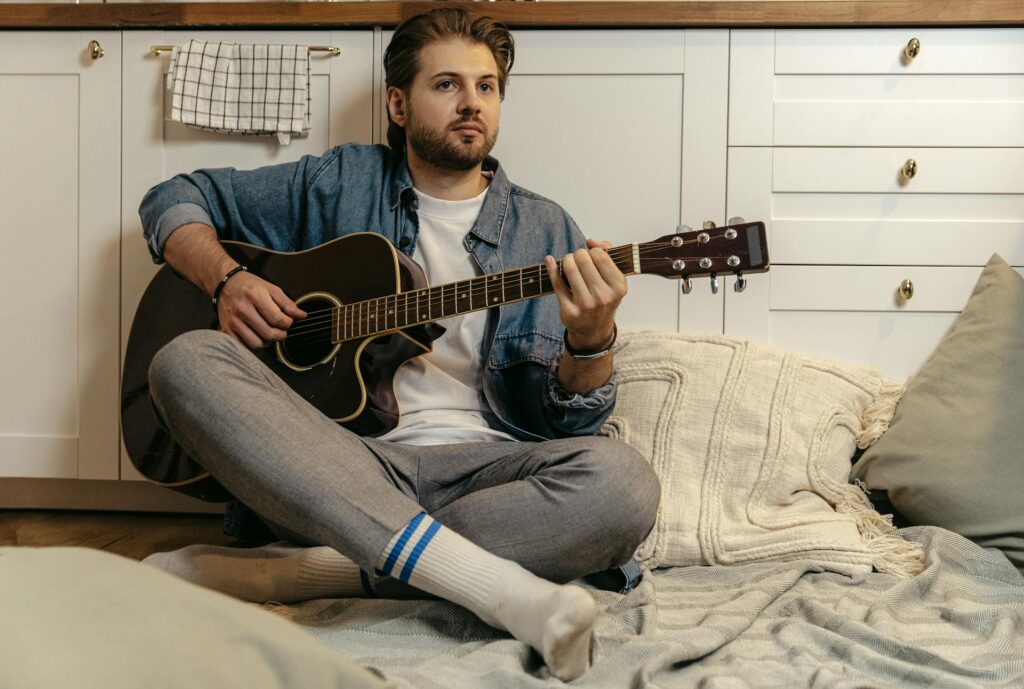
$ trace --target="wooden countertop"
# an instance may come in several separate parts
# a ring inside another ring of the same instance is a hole
[[[598,28],[761,27],[960,26],[1024,26],[1024,0],[735,0],[600,1],[566,2],[543,0],[539,2],[455,2],[475,13],[486,14],[517,28]],[[414,1],[406,2],[233,2],[167,3],[161,2],[86,4],[61,3],[35,4],[0,4],[0,29],[165,28],[202,27],[287,27],[318,28],[393,27],[406,18],[442,3]]]

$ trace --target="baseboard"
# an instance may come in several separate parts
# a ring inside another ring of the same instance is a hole
[[[44,509],[99,510],[200,513],[224,513],[225,504],[205,502],[166,488],[145,481],[119,481],[29,478],[0,478],[0,509]]]

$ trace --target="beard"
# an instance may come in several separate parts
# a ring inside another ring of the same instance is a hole
[[[426,123],[418,121],[414,116],[410,103],[408,110],[407,132],[409,145],[419,158],[425,162],[441,169],[456,171],[468,170],[482,163],[495,145],[497,130],[492,131],[479,121],[462,119],[442,128],[433,128]],[[451,140],[450,132],[459,124],[474,123],[485,129],[479,136],[459,138],[456,143]]]

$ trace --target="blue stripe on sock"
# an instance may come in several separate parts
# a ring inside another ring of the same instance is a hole
[[[360,569],[360,580],[364,591],[369,598],[375,598],[376,595],[371,586],[368,575],[364,570]]]
[[[410,520],[403,532],[387,557],[383,570],[384,575],[390,575],[395,564],[402,551],[421,521],[426,517],[425,512],[421,512]]]
[[[412,551],[403,568],[399,577],[402,582],[409,583],[409,578],[419,558],[424,550],[441,526],[439,522],[433,521]]]

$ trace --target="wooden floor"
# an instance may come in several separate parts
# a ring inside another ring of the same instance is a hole
[[[35,510],[0,510],[0,546],[76,546],[100,549],[139,560],[152,553],[172,550],[198,543],[225,545],[234,544],[236,540],[223,534],[223,515],[209,515],[98,511]]]

